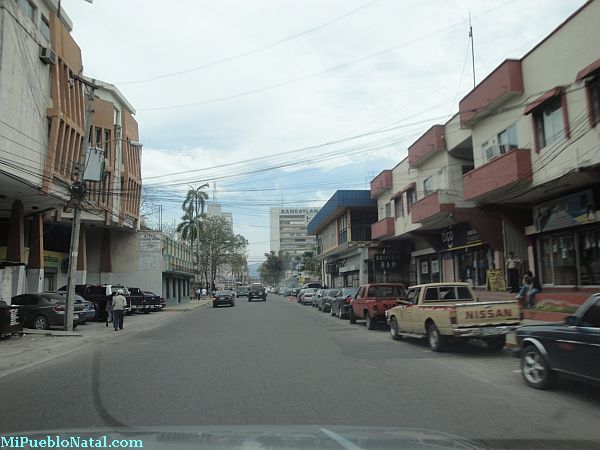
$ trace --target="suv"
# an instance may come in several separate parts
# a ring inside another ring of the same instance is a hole
[[[239,297],[248,297],[249,289],[247,286],[239,286],[236,291],[236,296]]]
[[[84,299],[93,303],[96,311],[95,320],[100,321],[105,321],[107,316],[106,311],[106,306],[108,301],[112,301],[112,292],[122,290],[127,302],[125,310],[127,314],[131,314],[131,298],[130,293],[126,287],[121,285],[99,285],[83,284],[81,285],[76,285],[75,289],[76,293],[84,298]],[[67,288],[66,285],[61,287],[58,291],[62,291],[66,292]]]
[[[253,284],[249,287],[248,292],[248,302],[252,301],[252,299],[257,298],[259,298],[263,300],[261,301],[266,301],[267,295],[265,287],[261,284]]]

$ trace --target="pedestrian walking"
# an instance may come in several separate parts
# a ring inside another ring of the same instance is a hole
[[[508,283],[511,293],[515,293],[519,292],[519,265],[521,264],[521,260],[514,256],[514,252],[510,250],[509,255],[506,261],[507,273]]]
[[[123,290],[117,290],[117,295],[113,297],[113,326],[115,331],[122,330],[123,326],[124,316],[126,304],[126,300],[123,294]]]
[[[106,327],[108,327],[109,323],[113,323],[113,301],[116,295],[117,295],[116,292],[112,292],[111,298],[107,301],[106,308],[107,315],[106,322]]]

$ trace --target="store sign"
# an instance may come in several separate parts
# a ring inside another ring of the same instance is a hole
[[[459,223],[442,230],[442,245],[443,249],[448,250],[481,243],[482,241],[481,236],[466,223]]]
[[[43,258],[44,264],[44,268],[53,268],[57,269],[61,268],[62,264],[63,264],[63,260],[68,260],[68,254],[64,253],[55,252],[49,251],[45,251]]]
[[[298,208],[294,209],[282,209],[280,210],[280,214],[314,214],[318,213],[320,209],[318,208]]]
[[[594,205],[593,193],[591,189],[541,204],[533,209],[534,216],[533,219],[538,232],[555,230],[582,224],[595,222],[600,220],[597,216]]]
[[[385,253],[387,254],[377,254],[373,255],[373,261],[375,269],[386,270],[395,269],[399,268],[400,262],[402,258],[401,254]]]

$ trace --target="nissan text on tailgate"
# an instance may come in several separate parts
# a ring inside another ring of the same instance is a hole
[[[430,283],[410,287],[405,298],[400,305],[386,311],[386,320],[389,325],[392,338],[398,340],[405,336],[427,337],[430,348],[434,351],[443,351],[449,339],[469,340],[474,338],[484,341],[490,349],[499,350],[505,346],[506,334],[514,330],[520,323],[520,310],[517,300],[481,302],[467,283]]]
[[[357,320],[365,320],[367,329],[373,330],[378,322],[385,322],[385,311],[398,305],[405,296],[405,288],[403,284],[397,283],[372,283],[360,287],[355,296],[351,301],[349,313],[350,323],[356,323]]]

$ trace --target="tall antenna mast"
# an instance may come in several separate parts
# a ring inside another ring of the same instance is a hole
[[[471,21],[471,16],[469,11],[469,36],[471,43],[472,66],[473,86],[475,89],[476,85],[475,65],[474,46],[474,42],[472,26]]]
[[[216,181],[213,181],[213,204],[217,203],[216,202]]]

